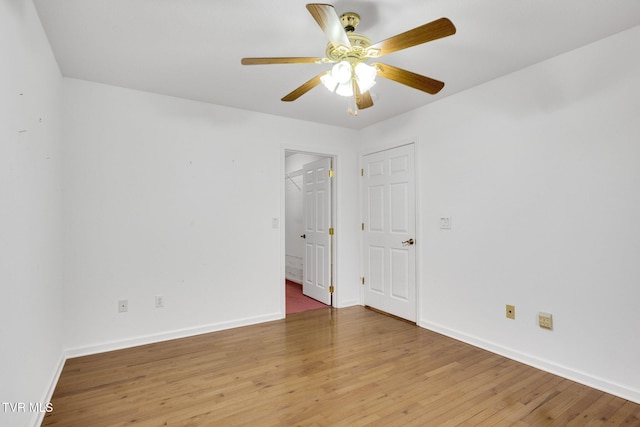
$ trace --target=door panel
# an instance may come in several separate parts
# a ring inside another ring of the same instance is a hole
[[[409,233],[408,214],[406,207],[408,206],[408,187],[407,183],[398,183],[389,185],[390,197],[390,230],[394,233]]]
[[[408,262],[409,258],[407,250],[391,249],[391,296],[408,302],[409,296],[408,281],[407,273],[409,270]]]
[[[331,238],[329,231],[331,224],[331,184],[329,173],[331,166],[331,158],[324,158],[303,166],[303,188],[304,196],[303,200],[305,240],[305,249],[303,265],[303,293],[326,304],[331,304],[331,295],[329,290],[331,279]]]
[[[305,249],[303,261],[303,294],[306,286],[312,286],[315,275],[314,273],[316,268],[315,255],[315,245],[307,241],[305,244]],[[306,230],[304,235],[309,236],[309,230]],[[313,272],[309,275],[308,272]]]
[[[412,321],[416,320],[415,246],[402,244],[410,239],[415,239],[415,198],[414,145],[408,145],[363,156],[363,213],[364,227],[363,244],[365,284],[364,296],[366,305]]]
[[[368,251],[368,258],[370,267],[369,270],[370,274],[369,279],[369,290],[374,293],[383,294],[384,292],[384,252],[385,252],[384,247],[369,246]]]
[[[371,232],[384,232],[384,186],[373,186],[368,189],[369,195],[369,205],[372,207],[369,210],[370,214],[369,223],[369,228]]]

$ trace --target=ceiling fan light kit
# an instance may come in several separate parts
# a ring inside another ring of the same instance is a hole
[[[328,90],[341,96],[350,97],[354,96],[353,82],[355,81],[361,91],[365,92],[375,85],[375,79],[377,72],[375,68],[362,62],[358,62],[354,65],[346,60],[343,60],[332,67],[331,71],[325,74],[321,77],[321,81]]]
[[[329,40],[324,58],[287,57],[265,58],[243,58],[241,64],[246,65],[305,63],[334,64],[330,70],[326,70],[314,77],[283,97],[282,101],[288,102],[293,101],[320,84],[324,85],[328,90],[341,96],[351,98],[348,112],[356,116],[359,109],[365,109],[374,105],[369,91],[375,84],[375,78],[379,76],[431,94],[437,94],[444,86],[443,82],[418,74],[382,63],[367,63],[372,60],[394,52],[454,34],[457,30],[448,18],[441,18],[372,45],[370,38],[354,32],[360,21],[360,16],[353,12],[347,12],[338,17],[333,6],[326,4],[306,4],[308,10]]]

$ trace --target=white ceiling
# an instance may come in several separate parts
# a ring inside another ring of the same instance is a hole
[[[391,54],[381,61],[444,81],[446,86],[438,95],[433,96],[381,78],[372,90],[375,105],[354,117],[346,113],[347,101],[319,86],[290,104],[279,99],[329,66],[312,64],[241,66],[241,57],[282,56],[324,56],[327,40],[305,7],[306,2],[291,0],[268,1],[254,0],[33,0],[64,76],[332,125],[359,129],[640,24],[640,0],[393,0],[371,1],[339,0],[333,3],[339,15],[350,10],[361,15],[361,23],[357,31],[368,36],[374,43],[443,16],[450,18],[457,28],[455,35]]]

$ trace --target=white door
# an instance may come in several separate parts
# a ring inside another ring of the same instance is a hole
[[[364,274],[364,300],[366,305],[411,321],[416,321],[415,222],[414,144],[411,144],[363,156],[363,219],[364,227],[363,246]]]
[[[303,166],[303,189],[304,243],[303,278],[303,294],[329,305],[331,304],[331,270],[332,266],[331,257],[331,237],[330,233],[331,223],[331,158],[324,158]]]

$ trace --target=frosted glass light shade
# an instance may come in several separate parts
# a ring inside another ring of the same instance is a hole
[[[348,61],[341,61],[333,66],[332,70],[321,77],[322,84],[330,91],[345,97],[349,97],[354,96],[352,79],[355,78],[362,94],[375,85],[375,79],[377,72],[375,68],[361,62],[357,63],[354,68]]]
[[[321,81],[326,88],[332,92],[334,92],[342,96],[351,96],[353,94],[352,89],[346,89],[351,88],[352,70],[351,64],[346,61],[341,61],[333,66],[332,70],[328,73],[321,77]],[[350,90],[351,91],[351,95],[347,94]]]
[[[331,92],[335,92],[336,89],[339,84],[332,76],[330,72],[329,72],[324,75],[320,79],[323,85]]]
[[[352,68],[351,64],[347,61],[341,61],[333,66],[332,71],[331,69],[331,74],[334,79],[341,84],[347,83],[351,80],[352,76]]]
[[[353,96],[352,79],[352,65],[347,61],[341,61],[333,66],[332,70],[328,73],[321,77],[321,81],[327,89],[341,96]]]
[[[355,73],[358,85],[362,93],[367,91],[375,85],[375,78],[377,73],[375,67],[366,64],[361,62],[355,66]]]
[[[351,81],[350,79],[347,83],[343,83],[338,85],[336,89],[335,93],[341,96],[348,97],[353,96],[353,86]]]

